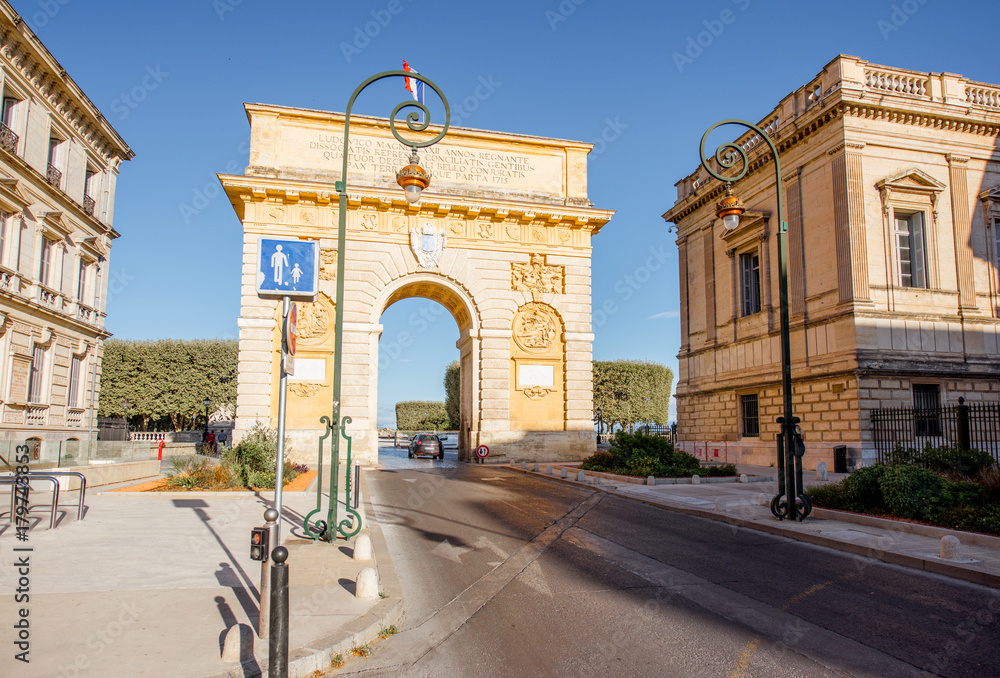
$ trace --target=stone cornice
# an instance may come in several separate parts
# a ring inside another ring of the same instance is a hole
[[[879,121],[922,129],[964,133],[990,138],[1000,137],[1000,87],[956,79],[965,96],[935,97],[931,94],[913,94],[891,91],[845,78],[828,88],[798,115],[788,117],[785,102],[767,115],[757,126],[770,129],[771,137],[781,156],[834,120],[849,118]],[[662,216],[665,221],[679,225],[708,203],[717,200],[724,190],[723,183],[713,179],[693,181],[693,191],[680,199]],[[771,154],[766,145],[754,142],[754,133],[746,132],[734,142],[750,146],[748,177],[771,163]],[[922,76],[929,82],[928,74],[883,68],[849,57],[842,56],[835,60],[854,62],[866,72],[890,73],[903,78]],[[861,140],[845,139],[831,150],[831,154],[844,150],[857,152],[865,148]],[[700,167],[677,184],[703,176]]]
[[[464,200],[456,196],[425,192],[419,204],[415,206],[408,203],[398,189],[382,189],[363,187],[348,193],[348,210],[369,206],[379,211],[393,211],[401,214],[468,219],[488,218],[492,222],[511,222],[525,225],[585,229],[595,235],[614,215],[615,211],[584,207],[558,207],[547,204],[535,204],[486,199]],[[278,180],[271,178],[219,174],[219,179],[232,203],[272,202],[285,205],[300,204],[322,206],[337,205],[338,195],[330,184],[300,181]]]
[[[38,98],[46,102],[50,110],[75,130],[79,138],[87,143],[91,149],[109,164],[109,168],[116,171],[121,160],[130,160],[135,154],[99,110],[48,51],[23,20],[12,9],[7,3],[0,3],[0,52],[6,65],[16,72],[30,84]]]

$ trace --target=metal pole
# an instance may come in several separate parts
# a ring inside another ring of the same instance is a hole
[[[279,397],[277,454],[275,480],[274,508],[278,513],[278,521],[275,531],[275,544],[280,544],[280,520],[282,508],[283,478],[284,450],[287,374],[285,370],[286,348],[287,339],[284,335],[290,308],[290,298],[286,296],[283,299],[282,326],[282,344],[279,386]]]
[[[258,630],[258,637],[262,639],[268,636],[270,607],[271,575],[270,560],[268,556],[261,564],[260,597],[260,604]],[[265,525],[268,529],[269,535],[268,545],[276,544],[279,513],[274,508],[269,508],[264,513]]]
[[[750,166],[746,149],[737,142],[729,142],[719,147],[715,154],[715,161],[720,171],[710,163],[704,152],[707,136],[718,127],[730,124],[740,125],[756,133],[769,146],[774,162],[776,195],[779,226],[778,239],[781,360],[781,371],[783,402],[783,416],[777,420],[780,426],[779,465],[784,461],[784,489],[787,505],[783,512],[777,511],[781,489],[772,504],[772,510],[778,518],[788,517],[802,519],[809,513],[808,499],[803,499],[803,510],[800,515],[796,505],[796,500],[802,492],[800,487],[796,487],[796,464],[791,374],[787,239],[788,224],[786,219],[785,204],[778,150],[768,134],[758,126],[743,120],[729,119],[718,122],[708,129],[702,137],[699,155],[703,166],[711,176],[730,185],[746,176]],[[719,172],[737,166],[737,160],[742,161],[741,169],[735,175],[725,176]]]
[[[327,536],[332,544],[335,540],[337,528],[335,518],[337,496],[335,492],[336,466],[339,461],[339,454],[342,423],[341,414],[342,391],[341,387],[342,365],[344,293],[346,250],[346,218],[348,206],[347,182],[348,178],[349,138],[350,121],[354,103],[359,94],[369,85],[379,80],[392,77],[415,78],[423,82],[436,92],[442,101],[445,111],[445,122],[440,132],[432,138],[418,141],[404,139],[397,130],[395,121],[397,113],[404,108],[411,107],[420,109],[424,116],[423,120],[414,112],[407,116],[407,126],[411,131],[418,132],[425,130],[430,122],[430,113],[424,103],[408,100],[397,105],[390,115],[390,130],[395,138],[402,143],[411,147],[412,151],[435,144],[446,135],[450,122],[450,107],[441,90],[429,79],[415,72],[397,71],[387,71],[370,77],[360,84],[351,95],[344,116],[344,141],[342,149],[342,170],[339,181],[335,181],[335,189],[339,195],[338,205],[337,266],[335,313],[335,345],[332,413],[331,490]]]
[[[359,495],[360,473],[360,463],[355,463],[355,478],[354,491],[353,508],[357,510],[359,503]]]
[[[269,621],[269,663],[268,674],[269,678],[288,678],[289,613],[289,572],[285,562],[289,556],[286,548],[279,546],[272,551],[271,557],[274,563],[271,569],[271,591],[272,597]]]

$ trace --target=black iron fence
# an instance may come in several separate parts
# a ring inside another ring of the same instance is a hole
[[[960,399],[960,405],[924,409],[904,408],[877,409],[871,412],[873,439],[879,463],[883,463],[896,447],[922,449],[927,445],[936,446],[953,445],[987,452],[1000,462],[1000,403],[986,403],[964,404],[964,399]]]

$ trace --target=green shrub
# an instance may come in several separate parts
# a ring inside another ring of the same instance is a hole
[[[928,445],[915,462],[937,473],[955,474],[965,478],[971,478],[976,476],[985,469],[995,466],[995,461],[990,454],[976,450],[966,450],[957,446],[948,447],[944,446],[935,448]]]
[[[581,465],[582,470],[617,473],[637,477],[690,477],[696,474],[707,476],[732,476],[737,475],[736,467],[732,464],[702,468],[697,458],[684,452],[675,450],[673,444],[663,437],[639,433],[631,434],[619,431],[612,439],[612,447],[606,452],[600,452],[586,459]]]
[[[853,503],[850,499],[845,484],[847,478],[842,481],[824,486],[813,487],[808,490],[808,495],[814,506],[831,509],[840,510],[852,510]]]
[[[880,479],[888,467],[881,465],[875,465],[857,469],[844,480],[845,499],[847,503],[847,510],[856,510],[864,512],[883,512],[885,503],[880,483]]]
[[[886,466],[879,480],[885,506],[891,514],[903,517],[923,518],[928,513],[932,504],[941,491],[942,481],[934,472],[919,466],[907,465]]]
[[[277,432],[258,421],[239,443],[225,452],[221,464],[229,467],[241,486],[265,489],[274,488],[278,438]],[[294,479],[299,473],[290,462],[286,461],[283,470],[283,481],[287,483]]]

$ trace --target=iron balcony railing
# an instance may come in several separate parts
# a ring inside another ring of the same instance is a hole
[[[17,144],[19,136],[14,132],[4,123],[0,122],[0,146],[11,153],[16,154],[17,150]]]
[[[873,440],[879,464],[886,462],[896,448],[921,450],[927,445],[936,446],[967,446],[990,454],[1000,462],[1000,403],[984,403],[963,404],[929,409],[899,408],[876,409],[871,412]]]
[[[61,180],[62,172],[52,164],[48,163],[46,178],[49,184],[57,188],[61,188]]]
[[[83,208],[86,213],[91,216],[95,216],[94,215],[96,203],[94,199],[88,195],[85,195],[83,199]]]

